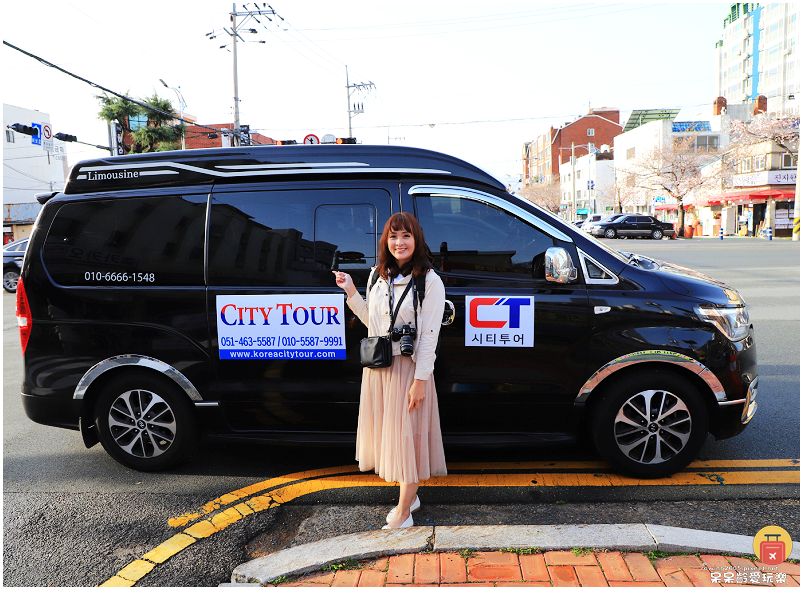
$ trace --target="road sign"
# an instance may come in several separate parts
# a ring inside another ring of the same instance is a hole
[[[319,138],[315,135],[314,134],[310,134],[306,136],[305,137],[303,141],[304,144],[319,144],[320,142]]]
[[[32,145],[41,145],[42,127],[42,125],[37,123],[32,123],[31,126],[37,129],[38,129],[38,134],[34,136],[32,136],[32,142],[31,140]]]
[[[52,131],[50,125],[46,124],[44,124],[42,129],[43,137],[46,140],[50,140],[52,135]]]

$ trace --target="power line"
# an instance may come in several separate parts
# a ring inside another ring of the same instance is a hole
[[[4,40],[3,44],[24,54],[47,66],[58,70],[68,75],[103,91],[133,103],[143,108],[171,118],[175,118],[175,113],[168,113],[122,94],[109,89],[87,79],[83,78],[56,65],[42,58],[24,50]],[[194,126],[215,131],[219,131],[215,128],[198,124],[194,124]]]
[[[450,30],[441,30],[392,35],[384,35],[369,37],[358,37],[350,39],[337,39],[337,41],[352,40],[363,40],[426,36],[433,35],[476,32],[497,29],[523,26],[548,24],[581,18],[592,18],[636,10],[640,10],[664,5],[662,4],[652,4],[648,5],[596,13],[570,16],[548,20],[525,21],[521,22],[517,19],[510,24],[469,28]],[[322,31],[331,30],[342,30],[340,29],[317,29]]]

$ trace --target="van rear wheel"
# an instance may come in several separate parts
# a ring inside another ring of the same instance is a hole
[[[592,437],[597,450],[606,461],[622,471],[638,477],[651,478],[668,476],[686,467],[696,456],[705,441],[708,431],[708,412],[699,392],[688,380],[672,372],[655,370],[647,373],[632,374],[611,385],[595,409],[592,421]]]
[[[127,467],[141,471],[153,471],[168,468],[186,457],[196,442],[196,426],[191,407],[184,394],[166,379],[158,375],[140,371],[129,371],[110,381],[103,389],[98,398],[95,408],[95,423],[102,446],[116,461]]]

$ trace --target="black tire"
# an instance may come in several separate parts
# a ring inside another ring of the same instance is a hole
[[[669,371],[653,370],[633,373],[611,384],[592,413],[592,436],[596,449],[607,462],[621,471],[638,477],[649,478],[666,477],[686,467],[696,456],[706,439],[708,432],[708,411],[699,391],[686,379]]]
[[[153,471],[165,469],[184,459],[194,447],[197,437],[197,430],[192,408],[185,394],[168,379],[157,374],[139,370],[130,370],[114,378],[104,387],[97,400],[94,417],[101,444],[109,455],[124,466],[141,471]],[[147,410],[142,416],[142,409]]]
[[[661,240],[663,237],[663,231],[659,229],[654,229],[656,230],[653,230],[651,235],[652,239],[657,240]]]
[[[5,267],[4,270],[3,282],[3,286],[4,290],[10,293],[16,293],[17,285],[19,278],[19,270],[15,267]]]
[[[617,234],[615,229],[613,228],[609,228],[604,231],[604,237],[609,238],[607,239],[612,239],[616,238]]]

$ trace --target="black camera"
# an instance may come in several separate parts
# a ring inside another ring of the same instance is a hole
[[[414,348],[413,342],[416,338],[417,332],[415,328],[408,325],[407,323],[398,328],[393,329],[391,337],[393,341],[399,341],[399,344],[401,355],[406,356],[413,356]]]

